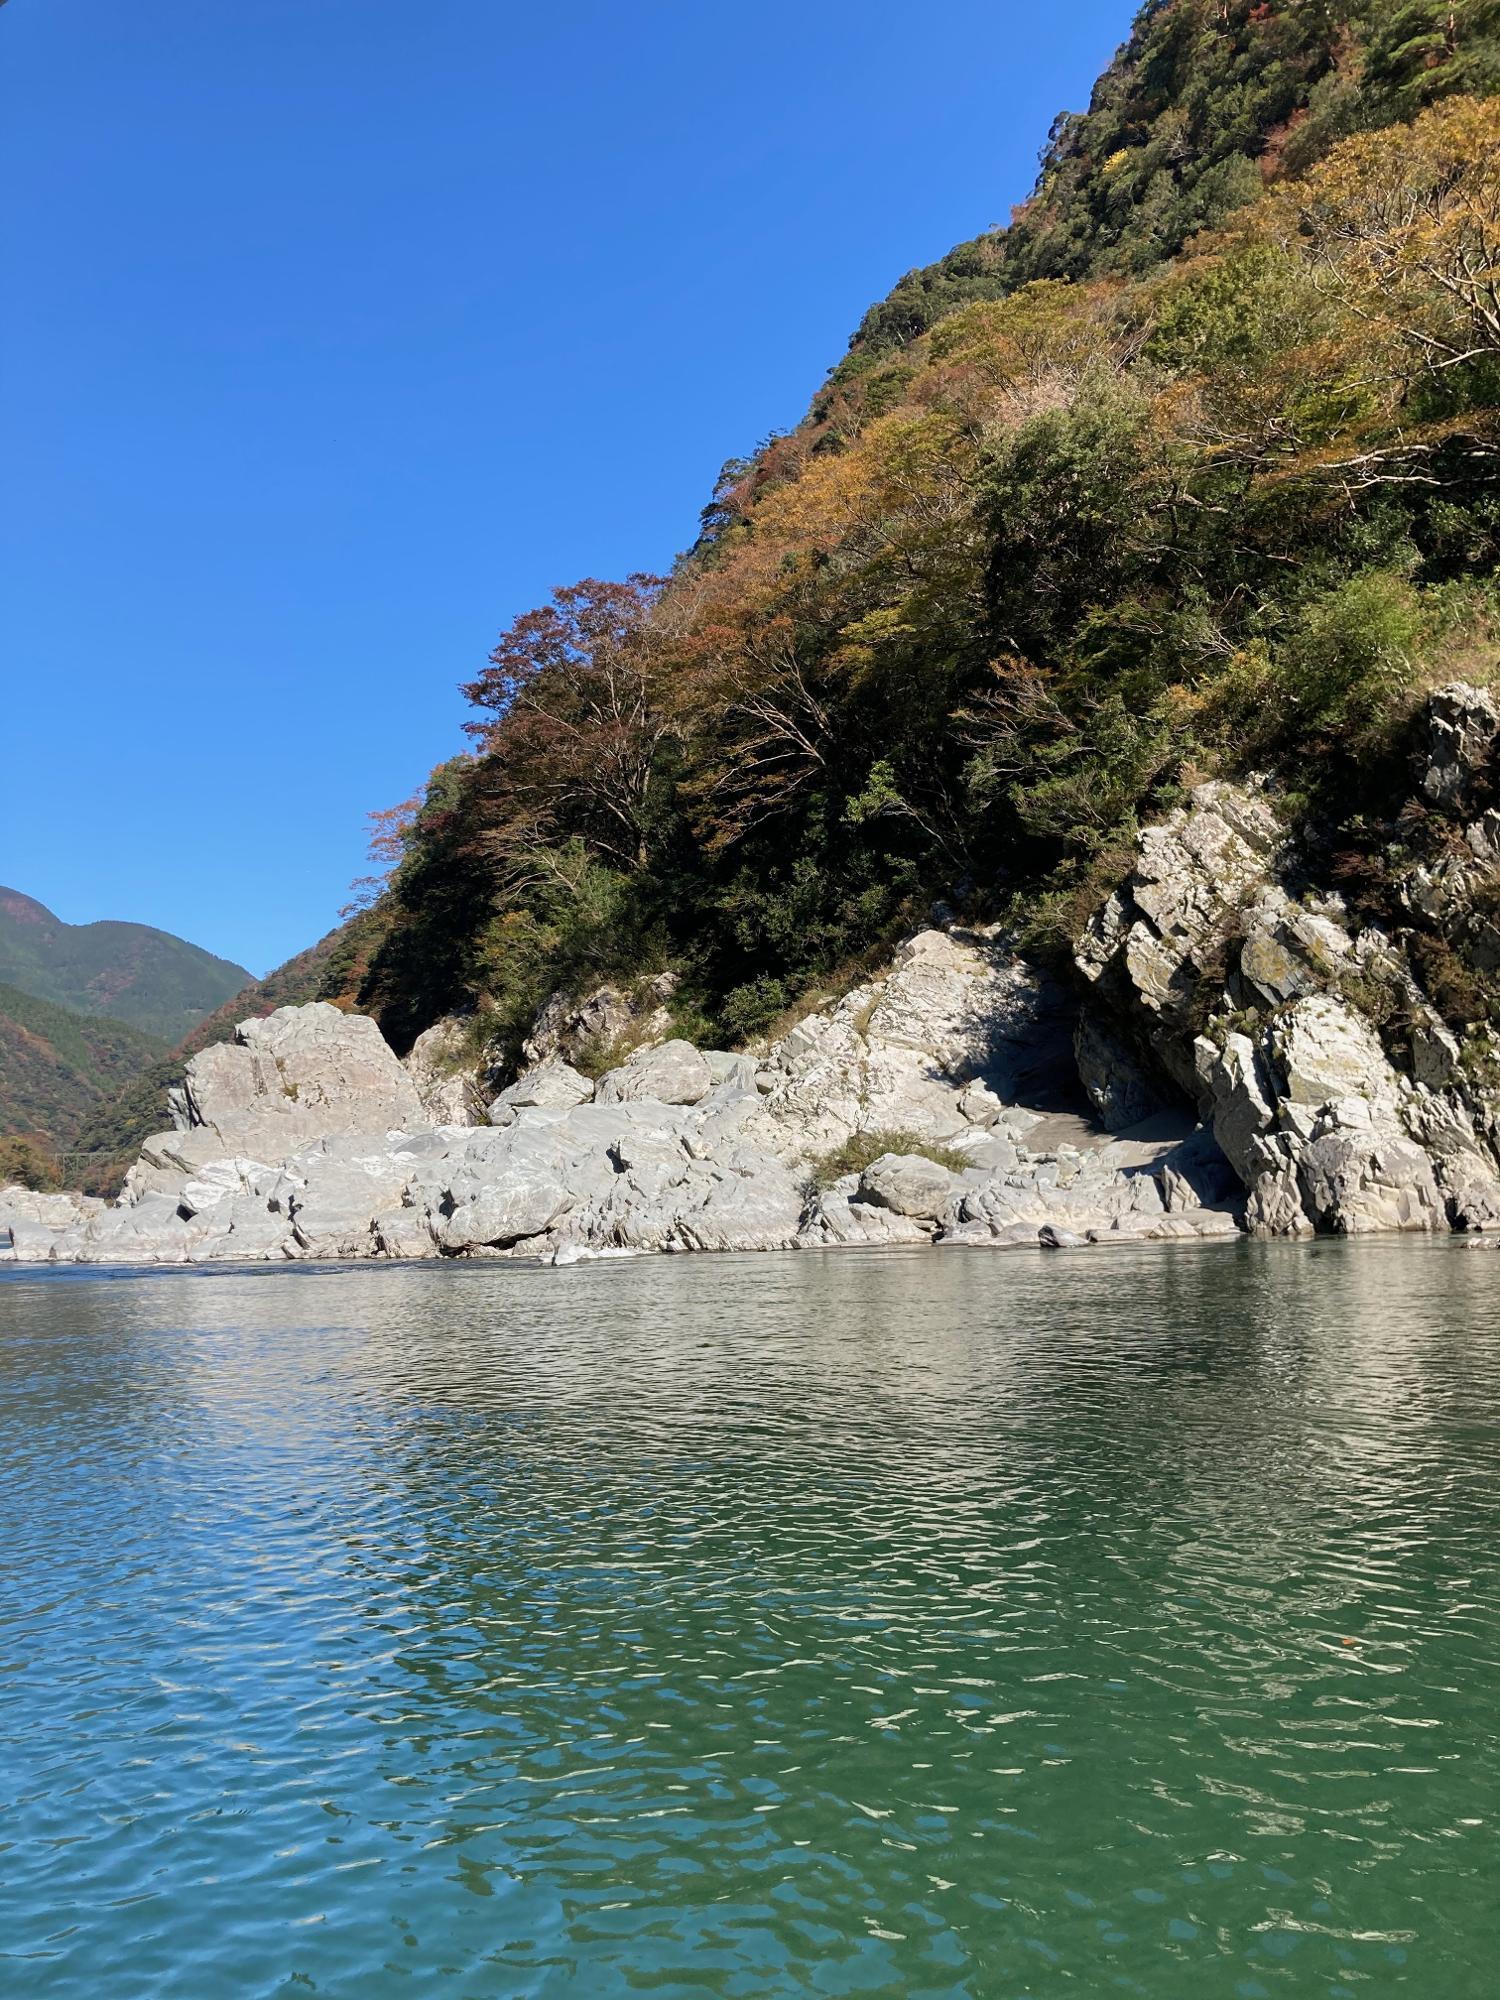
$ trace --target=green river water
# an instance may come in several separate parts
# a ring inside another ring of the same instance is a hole
[[[301,2000],[877,1995],[926,2000],[1075,1996],[1479,2000],[1500,1991],[1500,1257],[1450,1241],[1027,1252],[905,1252],[655,1260],[541,1271],[495,1264],[143,1275],[12,1272],[0,1280],[0,1990],[4,2000]]]

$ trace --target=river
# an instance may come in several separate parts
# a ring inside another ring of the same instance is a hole
[[[550,1270],[483,1264],[129,1274],[9,1272],[0,1287],[0,1990],[10,1999],[352,2000],[874,1995],[926,2000],[1075,1996],[1489,2000],[1500,1951],[1500,1259],[1461,1240],[1031,1252],[884,1252],[645,1260]]]

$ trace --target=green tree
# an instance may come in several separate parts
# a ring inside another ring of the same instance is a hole
[[[1377,10],[1367,63],[1367,85],[1386,114],[1408,119],[1434,100],[1459,93],[1480,96],[1500,90],[1500,0],[1408,0],[1408,4]]]

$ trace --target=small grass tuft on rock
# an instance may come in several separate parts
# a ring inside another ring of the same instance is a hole
[[[815,1190],[822,1191],[848,1175],[862,1173],[879,1158],[887,1154],[921,1156],[955,1173],[962,1172],[973,1163],[960,1150],[928,1139],[904,1128],[857,1132],[836,1148],[809,1161],[809,1182]]]

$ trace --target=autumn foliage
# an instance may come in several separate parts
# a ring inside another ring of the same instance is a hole
[[[1273,5],[1222,10],[1241,46],[1248,104],[1265,95],[1255,184],[1138,256],[1126,217],[1092,228],[1095,253],[1037,273],[1038,221],[907,326],[896,351],[867,326],[857,353],[796,432],[725,468],[694,546],[666,577],[583,581],[513,621],[470,686],[473,744],[383,829],[389,871],[362,995],[400,1036],[453,1006],[477,1008],[487,1033],[512,1046],[552,986],[678,967],[686,1028],[750,1034],[812,982],[868,960],[939,897],[978,914],[1023,913],[1037,941],[1063,941],[1137,825],[1205,771],[1278,764],[1357,844],[1380,819],[1382,772],[1422,674],[1485,649],[1500,616],[1500,101],[1433,91],[1433,67],[1478,77],[1493,50],[1486,10],[1460,10],[1444,63],[1413,69],[1418,10],[1345,9],[1310,57],[1306,14]],[[1175,189],[1203,184],[1188,170],[1201,110],[1179,76],[1176,96],[1082,171],[1083,125],[1057,136],[1036,202],[1063,228],[1056,187],[1142,186],[1132,147],[1155,147]],[[1166,35],[1187,66],[1211,9],[1148,7],[1132,49],[1101,86],[1105,105],[1138,89],[1143,46]],[[1353,72],[1384,61],[1383,100],[1415,121],[1338,134],[1374,102]],[[1255,67],[1291,37],[1308,61],[1273,79]]]

